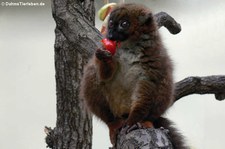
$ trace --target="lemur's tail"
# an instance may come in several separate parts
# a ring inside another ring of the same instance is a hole
[[[155,120],[153,124],[155,128],[159,128],[162,127],[169,130],[168,134],[170,138],[169,138],[172,144],[174,149],[190,149],[185,143],[184,138],[180,132],[175,128],[173,122],[170,121],[170,120],[166,118],[161,117],[156,120]]]

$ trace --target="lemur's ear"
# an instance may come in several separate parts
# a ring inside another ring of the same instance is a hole
[[[141,23],[141,25],[148,25],[152,23],[154,18],[153,17],[152,13],[151,12],[140,16],[139,15],[139,20]]]

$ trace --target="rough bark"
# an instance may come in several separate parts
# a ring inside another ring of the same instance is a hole
[[[164,127],[158,128],[144,128],[139,124],[135,124],[130,128],[129,126],[125,127],[122,128],[118,135],[116,145],[110,149],[153,149],[157,149],[161,148],[166,149],[173,149],[173,147],[171,141],[169,140],[168,133],[169,132],[168,130],[163,128]],[[130,129],[132,129],[133,130],[128,133],[126,132]]]
[[[225,98],[225,76],[221,76],[219,75],[217,76],[198,77],[189,77],[176,83],[176,88],[175,93],[176,91],[175,97],[175,101],[176,101],[185,96],[192,94],[214,94],[216,99],[219,100],[224,100]]]
[[[92,123],[91,116],[84,110],[82,101],[81,103],[78,97],[79,84],[82,73],[83,66],[96,48],[99,46],[102,36],[98,30],[94,26],[94,17],[95,13],[94,4],[94,0],[52,0],[52,12],[56,23],[55,36],[56,34],[55,45],[55,58],[56,80],[57,102],[57,118],[56,127],[52,129],[46,126],[45,131],[47,135],[46,140],[48,147],[55,149],[87,149],[91,148],[92,134]],[[222,100],[225,96],[225,76],[212,76],[208,77],[190,77],[176,83],[176,94],[175,101],[179,100],[181,97],[196,93],[201,94],[215,94],[217,99]],[[166,27],[172,34],[176,34],[180,32],[181,28],[179,24],[170,16],[167,13],[163,12],[155,15],[159,28],[162,26]]]
[[[57,107],[57,118],[56,127],[52,130],[46,127],[45,130],[48,134],[46,140],[48,142],[48,146],[54,149],[90,149],[92,145],[92,120],[90,115],[84,110],[83,103],[78,99],[79,85],[82,74],[83,65],[86,63],[91,50],[95,49],[97,45],[96,44],[100,39],[100,35],[95,33],[98,31],[94,28],[94,14],[95,16],[94,1],[92,0],[79,1],[77,0],[52,0],[52,12],[56,23],[55,36],[56,34],[55,45],[55,65],[56,75]]]

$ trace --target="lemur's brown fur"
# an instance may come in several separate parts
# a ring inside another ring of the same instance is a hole
[[[123,124],[131,125],[130,126],[138,122],[150,121],[154,123],[169,108],[173,101],[173,79],[172,72],[173,70],[171,61],[162,43],[151,11],[142,5],[130,4],[123,4],[116,7],[112,12],[109,19],[110,26],[108,28],[108,32],[107,37],[122,43],[121,46],[117,50],[115,55],[113,56],[103,48],[98,49],[85,67],[80,89],[80,96],[84,101],[91,112],[107,124],[110,130],[112,139],[114,134]],[[120,30],[121,24],[127,21],[129,26],[127,28],[127,24],[121,26],[126,26]]]

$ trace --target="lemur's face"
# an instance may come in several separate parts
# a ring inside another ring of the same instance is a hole
[[[111,40],[122,41],[126,40],[129,36],[129,29],[131,25],[131,23],[129,17],[125,12],[124,10],[118,9],[117,10],[112,12],[109,19],[108,23],[107,38],[109,38]]]
[[[151,12],[145,9],[147,8],[141,7],[137,7],[136,5],[132,4],[125,4],[115,8],[111,13],[108,22],[107,35],[106,35],[108,39],[118,41],[124,41],[128,39],[128,38],[132,38],[133,36],[137,36],[146,30],[150,30],[149,24],[150,25],[151,23],[153,18],[151,13],[148,12]]]

